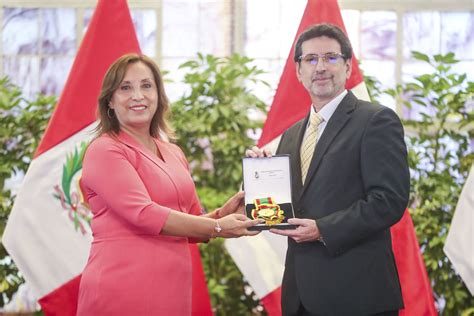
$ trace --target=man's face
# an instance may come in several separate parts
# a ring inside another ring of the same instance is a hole
[[[351,60],[344,61],[341,55],[341,48],[339,43],[334,39],[323,36],[321,37],[313,38],[302,43],[302,52],[303,60],[296,65],[297,77],[309,93],[314,105],[321,107],[330,101],[344,90],[346,81],[350,77],[351,71]],[[315,54],[321,56],[328,56],[328,58],[319,58],[309,54]]]

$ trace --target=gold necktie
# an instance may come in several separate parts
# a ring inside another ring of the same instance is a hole
[[[304,184],[310,164],[312,159],[316,144],[318,140],[318,127],[324,120],[320,114],[312,112],[310,118],[310,123],[307,129],[305,137],[302,143],[300,151],[301,163],[302,179],[302,183]]]

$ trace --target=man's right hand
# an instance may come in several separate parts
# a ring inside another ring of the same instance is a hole
[[[246,150],[245,155],[247,157],[253,158],[272,157],[272,153],[267,149],[262,149],[256,146],[254,146]]]

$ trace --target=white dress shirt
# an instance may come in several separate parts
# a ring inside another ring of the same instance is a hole
[[[327,123],[335,111],[342,100],[346,95],[349,91],[345,90],[342,92],[328,103],[322,107],[322,108],[319,112],[319,114],[323,117],[324,121],[318,126],[318,139],[320,138],[327,124]],[[313,105],[311,105],[311,114],[309,115],[313,115],[316,113]],[[305,137],[308,130],[309,124],[309,119],[308,122],[305,133]]]

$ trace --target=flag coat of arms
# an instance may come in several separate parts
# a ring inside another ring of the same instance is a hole
[[[274,151],[278,144],[280,136],[283,132],[306,115],[310,108],[311,100],[303,85],[298,82],[296,75],[296,66],[293,60],[293,51],[298,35],[311,25],[319,23],[330,23],[338,26],[345,31],[344,25],[337,0],[308,0],[307,4],[284,69],[258,144],[259,148],[264,146]],[[270,316],[276,316],[281,315],[280,299],[287,244],[287,238],[265,232],[255,237],[226,240],[226,247],[239,268],[260,299]],[[421,315],[437,315],[431,288],[409,213],[406,211],[400,222],[391,228],[393,250],[400,279],[405,309],[400,312],[400,316]],[[356,58],[353,56],[351,76],[346,83],[346,88],[351,90],[359,99],[370,100]]]
[[[79,182],[82,166],[82,159],[88,142],[92,139],[96,118],[97,101],[103,76],[112,62],[125,53],[141,53],[126,0],[99,1],[78,52],[61,96],[32,162],[27,172],[8,221],[3,237],[3,243],[37,297],[45,315],[76,315],[80,275],[86,263],[92,238],[90,226],[91,214],[82,198]],[[193,265],[193,315],[212,315],[209,296],[197,246],[190,245]]]

